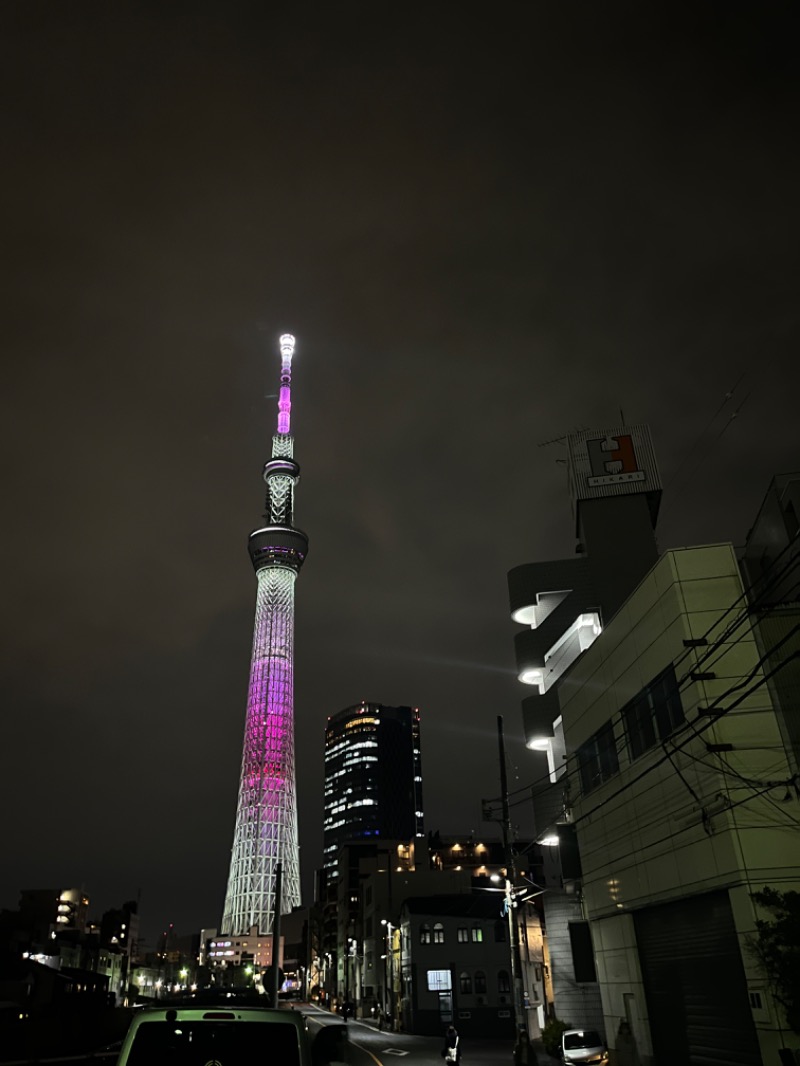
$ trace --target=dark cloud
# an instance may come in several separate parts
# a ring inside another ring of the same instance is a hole
[[[4,107],[3,295],[4,701],[7,743],[1,802],[14,813],[0,902],[12,906],[19,886],[83,881],[100,908],[142,891],[146,927],[212,925],[219,917],[233,826],[255,588],[244,542],[262,507],[260,472],[272,432],[279,332],[297,333],[294,428],[302,471],[297,520],[311,535],[311,554],[297,585],[298,781],[305,883],[320,858],[324,718],[361,697],[422,707],[427,822],[431,828],[478,828],[480,797],[498,792],[494,717],[504,714],[518,782],[542,772],[523,749],[504,573],[522,561],[574,553],[561,445],[538,446],[574,428],[643,420],[651,423],[665,480],[661,546],[743,538],[773,472],[797,467],[796,370],[798,227],[797,91],[786,6],[505,5],[491,12],[440,5],[402,13],[359,3],[299,11],[254,3],[130,3],[5,4],[0,44]]]

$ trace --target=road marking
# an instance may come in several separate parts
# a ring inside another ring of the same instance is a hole
[[[397,1049],[391,1048],[387,1048],[383,1050],[385,1054],[389,1054],[397,1056],[404,1056],[410,1053],[404,1050]]]

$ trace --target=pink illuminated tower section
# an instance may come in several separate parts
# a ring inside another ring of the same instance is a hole
[[[287,334],[280,337],[281,367],[277,429],[273,438],[271,458],[265,465],[263,475],[267,486],[265,524],[250,534],[248,545],[257,580],[257,598],[243,754],[233,848],[221,932],[237,936],[256,931],[263,935],[271,932],[275,910],[275,879],[277,863],[282,863],[281,914],[300,904],[300,883],[294,755],[293,686],[294,583],[308,551],[308,537],[293,525],[294,493],[300,471],[293,457],[293,442],[290,432],[292,361],[295,339]]]

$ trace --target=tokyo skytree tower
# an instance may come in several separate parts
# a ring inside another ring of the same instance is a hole
[[[295,341],[293,335],[280,336],[281,370],[277,430],[273,437],[271,457],[264,467],[263,476],[266,483],[266,523],[249,535],[248,549],[257,576],[257,596],[244,743],[235,830],[221,933],[244,936],[255,926],[259,934],[271,933],[275,908],[275,880],[277,863],[282,863],[281,914],[300,904],[300,883],[294,754],[293,685],[294,584],[308,550],[308,537],[293,525],[293,501],[300,470],[293,458],[293,440],[290,434],[291,390],[291,367]]]

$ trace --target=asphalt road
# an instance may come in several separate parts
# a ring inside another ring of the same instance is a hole
[[[349,1066],[441,1066],[443,1038],[422,1036],[378,1030],[375,1024],[352,1019],[346,1023],[348,1038],[348,1048],[342,1060]],[[462,1043],[462,1066],[512,1066],[512,1046],[510,1041],[471,1039]],[[42,1058],[13,1059],[7,1066],[26,1066],[34,1061],[60,1066],[113,1066],[118,1054],[110,1049],[93,1055],[55,1055]],[[310,1004],[298,1003],[295,1008],[303,1013],[308,1020],[312,1037],[321,1026],[344,1027],[340,1017]],[[562,1066],[558,1062],[538,1050],[539,1066]]]
[[[375,1025],[351,1019],[348,1023],[350,1057],[348,1061],[354,1066],[417,1066],[442,1066],[441,1051],[444,1039],[401,1033],[379,1031]],[[474,1039],[462,1043],[462,1066],[512,1066],[512,1045],[511,1041]],[[300,1008],[307,1017],[313,1033],[319,1025],[342,1025],[341,1018],[312,1005],[304,1004]],[[539,1066],[558,1066],[558,1062],[538,1050]]]

